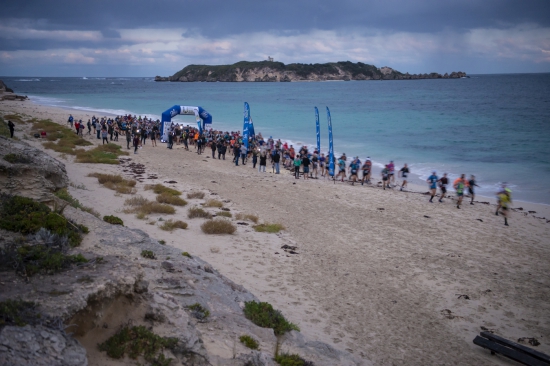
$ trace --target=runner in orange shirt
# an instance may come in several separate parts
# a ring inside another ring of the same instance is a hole
[[[465,178],[465,174],[462,174],[461,177],[456,179],[453,183],[453,187],[455,188],[457,196],[458,201],[457,203],[457,207],[459,210],[463,199],[464,189],[469,186],[468,182]]]

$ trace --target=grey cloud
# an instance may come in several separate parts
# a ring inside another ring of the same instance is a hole
[[[121,36],[119,32],[113,29],[102,29],[101,32],[104,38],[121,38]]]

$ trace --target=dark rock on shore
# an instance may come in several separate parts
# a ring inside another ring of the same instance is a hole
[[[29,97],[20,95],[14,94],[14,91],[8,87],[7,86],[1,79],[0,82],[0,100],[25,100]]]

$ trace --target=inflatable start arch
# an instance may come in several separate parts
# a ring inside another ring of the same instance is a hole
[[[186,115],[195,115],[196,121],[198,125],[199,130],[201,131],[208,127],[212,124],[212,116],[205,110],[201,106],[196,107],[192,106],[181,106],[175,105],[162,113],[162,117],[160,129],[161,139],[163,141],[168,141],[168,133],[170,129],[171,123],[171,119],[175,116],[179,114]]]

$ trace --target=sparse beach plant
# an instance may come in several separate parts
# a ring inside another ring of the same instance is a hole
[[[0,302],[0,327],[11,325],[22,327],[30,323],[34,323],[36,320],[42,318],[37,310],[38,304],[30,301],[7,299],[7,300]]]
[[[190,311],[191,309],[191,314],[196,318],[202,321],[204,321],[208,318],[210,314],[209,310],[208,310],[200,304],[199,303],[195,303],[187,307]]]
[[[259,219],[258,216],[250,214],[237,213],[235,217],[236,220],[247,220],[256,223],[258,223]]]
[[[182,255],[189,258],[193,258],[192,257],[188,252],[182,252]]]
[[[206,234],[233,234],[237,230],[236,226],[231,223],[230,221],[222,219],[216,219],[212,220],[205,221],[201,226],[201,230]]]
[[[190,199],[203,199],[205,195],[204,192],[196,191],[192,192],[187,193],[187,198]]]
[[[167,359],[162,352],[163,349],[173,349],[178,343],[178,338],[168,338],[159,336],[148,329],[144,326],[135,326],[131,327],[125,326],[104,342],[99,345],[99,350],[106,352],[109,357],[116,359],[122,359],[126,353],[132,359],[136,359],[141,356],[153,365],[169,365],[172,359]]]
[[[224,211],[220,211],[215,214],[218,216],[219,216],[231,218],[232,216],[231,212]]]
[[[280,224],[274,223],[276,224],[272,224],[264,223],[265,224],[261,224],[253,226],[254,230],[258,232],[277,233],[284,229],[284,226]]]
[[[293,354],[283,353],[275,356],[275,361],[281,366],[314,366],[314,363],[310,361],[307,361],[297,354]]]
[[[12,164],[27,164],[31,162],[31,160],[27,157],[21,154],[9,153],[10,154],[6,154],[3,158],[4,160],[9,162]]]
[[[79,201],[70,194],[66,188],[63,188],[54,193],[54,195],[63,200],[69,203],[72,207],[81,209],[81,210],[89,213],[93,215],[99,219],[100,215],[95,209],[82,205]]]
[[[244,344],[246,347],[254,350],[258,350],[259,348],[259,343],[252,337],[248,335],[244,335],[239,338],[240,342]]]
[[[157,195],[156,200],[156,202],[169,204],[177,206],[183,206],[187,205],[187,201],[186,201],[178,196],[168,193],[164,192],[162,193]]]
[[[153,190],[154,193],[159,194],[164,193],[173,195],[178,196],[182,194],[183,193],[179,191],[168,187],[161,184],[156,184],[154,185],[148,185],[144,186],[145,190]]]
[[[144,204],[149,202],[147,199],[140,195],[139,195],[132,197],[125,200],[125,205],[134,206],[140,206]]]
[[[108,188],[122,194],[132,194],[136,192],[135,188],[134,188],[137,182],[134,180],[124,178],[120,175],[113,174],[91,173],[87,176],[97,178],[99,183]]]
[[[156,256],[154,252],[149,250],[142,250],[141,255],[142,257],[150,259],[156,259]]]
[[[208,219],[212,218],[212,215],[207,211],[199,207],[197,207],[195,206],[188,209],[188,218],[208,218]]]
[[[104,221],[113,225],[119,225],[124,226],[123,220],[116,216],[110,215],[102,217]]]
[[[188,224],[182,221],[178,220],[176,221],[169,220],[165,221],[163,225],[160,226],[160,229],[167,231],[172,231],[176,229],[187,229],[188,225]]]
[[[245,303],[244,313],[246,318],[250,320],[255,324],[261,327],[268,328],[273,328],[275,335],[281,335],[292,330],[300,331],[299,326],[287,321],[280,311],[274,309],[271,304],[264,302],[249,301]]]
[[[206,201],[204,205],[206,207],[214,207],[219,208],[223,207],[223,203],[221,201],[213,199],[210,199]]]
[[[157,241],[160,243],[158,244],[165,245],[166,243],[166,241],[162,240]]]
[[[99,145],[94,148],[89,150],[79,149],[75,150],[76,158],[75,162],[80,163],[109,164],[120,164],[118,157],[122,155],[128,155],[128,153],[121,150],[121,146],[116,144],[110,143],[112,144]]]
[[[139,212],[136,214],[136,218],[142,220],[148,219],[148,217],[145,213],[141,212]]]

